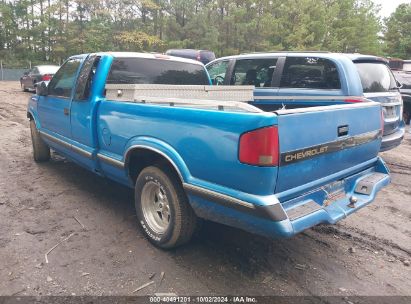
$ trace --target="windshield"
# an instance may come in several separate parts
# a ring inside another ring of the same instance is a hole
[[[363,88],[363,93],[386,92],[397,88],[396,82],[393,75],[388,66],[383,63],[357,62],[359,63],[355,63],[360,77]]]
[[[161,84],[184,85],[209,85],[209,78],[203,65],[168,60],[158,59],[134,58],[116,58],[113,63],[108,78],[107,83],[139,84]]]

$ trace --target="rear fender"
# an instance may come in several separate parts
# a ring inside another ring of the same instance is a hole
[[[189,182],[192,178],[188,168],[184,161],[177,151],[169,144],[156,138],[148,137],[136,137],[131,139],[126,145],[125,149],[124,162],[126,170],[128,170],[128,167],[131,153],[137,149],[147,149],[159,154],[167,159],[177,172],[180,178],[182,183]]]

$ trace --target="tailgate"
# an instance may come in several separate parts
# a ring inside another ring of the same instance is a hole
[[[281,110],[276,112],[278,116],[279,147],[280,151],[280,163],[275,193],[279,193],[311,182],[358,165],[376,157],[380,149],[381,141],[381,104],[373,102],[363,102],[357,104],[307,108],[291,110]]]

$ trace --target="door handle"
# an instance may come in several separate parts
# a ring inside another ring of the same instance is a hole
[[[342,125],[344,126],[339,126],[337,130],[339,131],[337,131],[338,133],[338,137],[344,136],[348,135],[349,130],[349,126],[347,125]]]
[[[68,116],[69,114],[69,109],[68,108],[64,108],[64,115]]]

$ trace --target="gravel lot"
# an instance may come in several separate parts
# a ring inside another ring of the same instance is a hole
[[[0,82],[0,278],[0,295],[132,295],[134,290],[152,279],[155,283],[133,294],[151,295],[157,292],[169,292],[181,295],[356,295],[411,295],[411,192],[411,136],[409,132],[401,147],[382,155],[392,170],[392,184],[381,192],[374,203],[334,226],[325,225],[311,229],[291,239],[273,241],[214,223],[206,223],[199,237],[183,248],[171,251],[163,251],[155,248],[142,236],[135,219],[132,193],[129,189],[94,175],[54,154],[51,162],[39,165],[33,162],[26,107],[30,94],[21,92],[18,82]],[[70,236],[68,240],[62,243],[48,254],[49,263],[45,264],[45,253],[61,241]],[[160,279],[162,271],[165,278]]]

